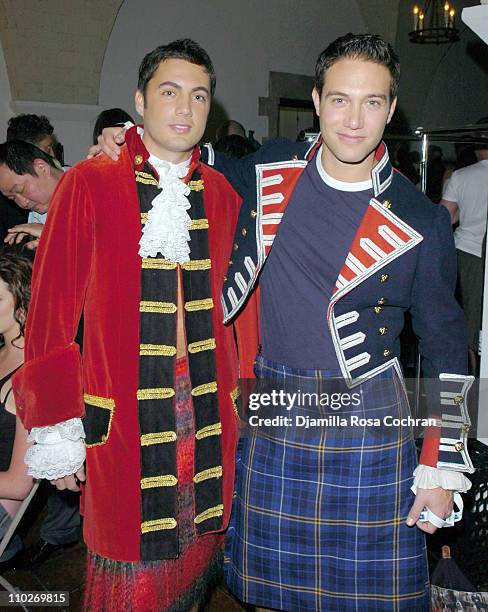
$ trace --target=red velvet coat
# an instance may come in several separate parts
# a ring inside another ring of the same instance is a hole
[[[123,561],[139,561],[140,536],[140,445],[137,415],[137,401],[139,354],[139,312],[141,261],[138,252],[141,229],[139,206],[133,168],[147,152],[124,146],[119,161],[115,162],[104,156],[79,163],[62,177],[51,202],[48,218],[36,257],[31,301],[26,330],[25,364],[14,380],[14,390],[19,413],[26,428],[54,424],[84,414],[83,393],[114,399],[115,404],[110,433],[105,443],[87,449],[87,478],[82,497],[85,541],[90,549],[105,557]],[[237,385],[238,367],[232,328],[223,326],[220,304],[221,289],[228,262],[239,205],[239,198],[222,175],[204,164],[199,165],[204,185],[204,203],[209,225],[209,249],[212,262],[211,287],[215,305],[213,317],[220,416],[222,427],[224,526],[228,524],[233,486],[236,438],[236,419],[231,393]],[[84,314],[83,358],[74,340],[82,310]],[[199,164],[196,149],[193,158]]]

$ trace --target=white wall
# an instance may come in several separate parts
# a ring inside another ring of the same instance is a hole
[[[0,142],[4,142],[6,135],[6,126],[8,120],[12,114],[10,103],[10,86],[6,67],[5,63],[3,50],[0,43]]]
[[[248,129],[254,129],[259,140],[267,134],[267,119],[258,115],[258,98],[268,96],[268,78],[270,70],[312,75],[316,58],[322,49],[336,37],[350,31],[365,31],[365,26],[355,0],[247,0],[243,2],[232,0],[170,0],[161,3],[150,0],[126,0],[120,10],[108,46],[102,70],[100,93],[100,105],[105,108],[119,106],[134,115],[133,95],[137,84],[137,70],[143,56],[157,46],[182,37],[192,37],[207,50],[214,63],[217,75],[216,103],[223,106],[229,117],[239,121]]]

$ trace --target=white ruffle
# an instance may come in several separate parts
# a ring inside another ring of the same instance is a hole
[[[190,161],[189,159],[182,163],[176,165],[157,158],[151,155],[148,160],[159,173],[159,185],[162,190],[152,201],[152,208],[148,213],[148,217],[139,243],[140,247],[139,252],[140,257],[155,257],[160,253],[166,259],[180,263],[189,262],[190,246],[189,248],[191,219],[187,212],[191,205],[187,197],[190,192],[190,187],[181,180],[186,176]]]
[[[472,486],[471,482],[463,473],[455,471],[440,469],[421,464],[417,466],[414,472],[414,481],[411,490],[416,493],[417,488],[430,489],[439,487],[443,489],[457,491],[463,493],[467,492]]]
[[[81,468],[85,460],[85,446],[83,440],[85,435],[82,423],[79,418],[74,418],[67,421],[44,427],[33,427],[27,439],[36,443],[28,449],[25,456],[25,462],[28,467],[28,474],[35,478],[53,480],[73,474]]]

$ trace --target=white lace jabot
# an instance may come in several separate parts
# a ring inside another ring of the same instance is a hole
[[[182,181],[188,171],[190,159],[178,164],[173,164],[150,155],[148,161],[155,168],[159,175],[159,185],[162,190],[154,199],[139,243],[140,247],[139,252],[140,257],[156,257],[159,252],[166,259],[182,263],[189,261],[190,249],[189,245],[190,237],[189,231],[191,220],[187,212],[190,207],[188,196],[190,192],[189,186]]]

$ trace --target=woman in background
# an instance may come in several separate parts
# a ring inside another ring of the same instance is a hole
[[[16,409],[11,384],[11,376],[22,366],[24,359],[24,329],[30,297],[30,291],[32,268],[32,257],[28,252],[24,253],[18,248],[6,248],[0,252],[0,541],[5,534],[23,499],[28,495],[33,483],[32,477],[28,476],[24,458],[28,446],[27,433],[16,413]],[[16,534],[0,559],[0,571],[5,571],[14,566],[14,557],[22,548],[21,538]]]

